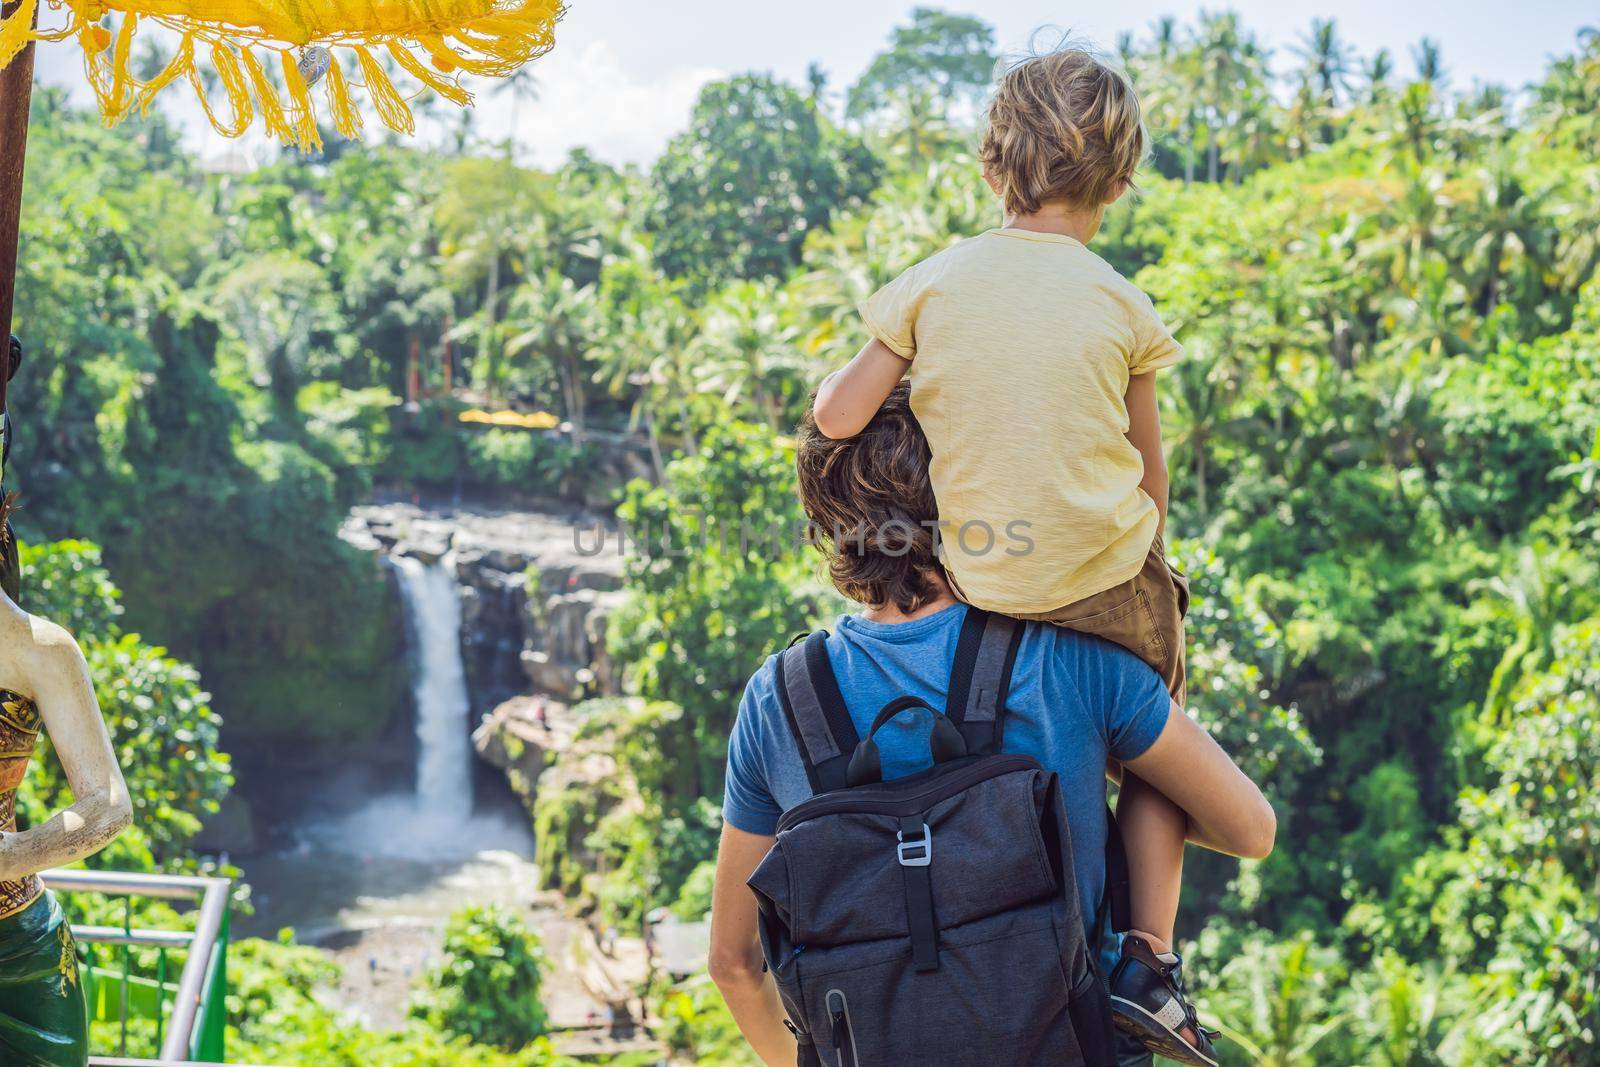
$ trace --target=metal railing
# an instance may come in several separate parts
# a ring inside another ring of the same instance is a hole
[[[231,881],[225,878],[123,873],[92,870],[51,870],[40,875],[57,894],[86,892],[124,898],[124,922],[121,927],[73,925],[72,932],[80,947],[80,963],[92,1021],[119,1023],[118,1057],[128,1056],[130,1019],[146,1019],[154,1022],[157,1059],[91,1058],[91,1064],[106,1067],[114,1065],[221,1062],[224,1056],[226,969]],[[134,929],[132,925],[132,902],[135,897],[164,899],[198,905],[194,931]],[[134,975],[133,949],[154,950],[154,976]],[[185,958],[175,984],[169,981],[168,952],[182,952]],[[112,958],[101,962],[102,951]]]

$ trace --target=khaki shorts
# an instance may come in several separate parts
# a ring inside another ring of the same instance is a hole
[[[1165,682],[1174,700],[1182,707],[1185,703],[1186,669],[1184,619],[1190,605],[1189,579],[1166,561],[1164,541],[1158,533],[1140,570],[1132,579],[1070,605],[1047,612],[1015,615],[1024,620],[1046,622],[1109,640],[1129,650],[1154,669]]]

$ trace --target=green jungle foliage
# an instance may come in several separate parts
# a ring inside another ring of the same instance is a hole
[[[547,1031],[547,1020],[540,996],[546,960],[539,936],[528,929],[520,918],[494,906],[466,908],[452,916],[444,931],[443,961],[427,974],[424,988],[411,1007],[412,1015],[443,1031],[509,1051],[522,1050]]]
[[[650,169],[616,169],[579,152],[553,171],[533,171],[464,128],[452,150],[349,144],[235,175],[202,168],[160,118],[110,133],[48,89],[35,101],[18,324],[30,354],[12,397],[24,434],[14,462],[24,541],[94,540],[31,550],[30,604],[71,623],[86,643],[141,811],[141,828],[96,862],[132,868],[189,864],[195,822],[229,786],[226,741],[374,737],[398,702],[395,611],[375,566],[335,536],[344,509],[379,487],[573,494],[592,487],[598,450],[620,439],[649,454],[656,477],[622,494],[631,600],[609,632],[644,710],[607,713],[621,771],[615,794],[541,797],[541,863],[555,883],[619,923],[658,906],[703,913],[724,742],[744,679],[793,633],[839,609],[796,533],[789,433],[816,382],[866,340],[854,304],[913,262],[999,219],[971,156],[973,101],[994,42],[982,21],[921,9],[843,95],[816,69],[804,88],[749,74],[708,86],[689,126]],[[1229,1034],[1229,1063],[1584,1064],[1600,1041],[1600,543],[1600,35],[1585,33],[1532,87],[1452,89],[1439,49],[1424,40],[1409,63],[1357,54],[1323,21],[1297,45],[1298,72],[1274,81],[1267,51],[1234,14],[1218,13],[1116,41],[1145,101],[1155,143],[1138,195],[1115,206],[1094,249],[1151,293],[1189,353],[1159,384],[1173,475],[1172,532],[1194,584],[1192,710],[1266,787],[1280,814],[1279,850],[1258,865],[1194,855],[1182,921],[1197,994]],[[345,1024],[314,999],[326,964],[306,949],[248,941],[235,953],[237,1050],[267,1063],[555,1063],[542,1041],[509,1055],[440,1030],[515,1043],[441,1011],[388,1035]],[[715,994],[697,979],[660,1000],[671,1044],[705,1064],[746,1062]],[[453,419],[466,404],[553,410],[572,432],[481,431]],[[41,812],[62,787],[43,767],[24,811]],[[486,995],[529,1003],[525,975],[501,986]],[[424,395],[405,406],[413,356]]]

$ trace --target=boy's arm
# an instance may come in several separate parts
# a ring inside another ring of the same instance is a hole
[[[1155,502],[1159,515],[1158,533],[1164,533],[1169,497],[1169,477],[1163,445],[1156,389],[1156,371],[1131,376],[1125,397],[1130,424],[1126,437],[1138,450],[1143,458],[1144,475],[1139,487]]]
[[[770,1067],[794,1063],[797,1056],[796,1038],[783,1026],[784,1014],[774,983],[764,969],[757,929],[757,905],[753,894],[745,883],[773,844],[774,837],[747,833],[725,823],[722,831],[713,890],[709,970],[739,1028],[757,1055]]]
[[[813,417],[820,432],[834,440],[855,436],[866,426],[907,371],[910,361],[899,356],[875,337],[842,369],[828,376],[818,389],[814,404]]]

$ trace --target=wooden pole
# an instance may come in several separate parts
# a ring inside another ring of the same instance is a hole
[[[30,41],[0,73],[0,411],[4,410],[10,367],[9,343],[13,313],[23,179],[34,67],[34,44]],[[0,5],[0,16],[10,17],[17,4],[13,2]]]

